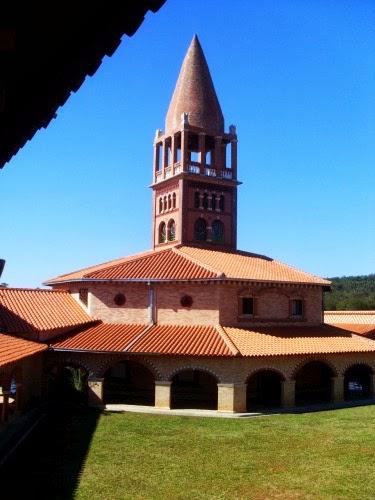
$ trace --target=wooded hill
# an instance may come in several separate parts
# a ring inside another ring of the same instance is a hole
[[[327,278],[332,282],[332,292],[328,292],[324,294],[324,306],[325,310],[375,310],[375,274],[369,274],[371,275]]]

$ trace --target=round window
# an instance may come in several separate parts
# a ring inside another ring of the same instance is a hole
[[[188,295],[184,295],[181,299],[180,302],[182,307],[190,308],[192,306],[193,302],[193,301],[192,297]]]
[[[125,304],[126,302],[126,298],[124,294],[120,293],[117,293],[114,298],[114,302],[117,306],[121,306]]]

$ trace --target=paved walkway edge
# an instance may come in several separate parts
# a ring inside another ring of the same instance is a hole
[[[365,400],[340,403],[335,403],[320,404],[308,406],[285,409],[278,409],[270,411],[249,412],[243,413],[220,412],[216,410],[184,409],[168,409],[156,408],[151,406],[147,406],[120,404],[108,404],[103,407],[105,411],[114,412],[145,413],[159,415],[182,416],[198,417],[221,418],[246,418],[277,415],[284,414],[298,414],[322,411],[328,411],[353,407],[371,405],[375,404],[375,399],[369,399]]]

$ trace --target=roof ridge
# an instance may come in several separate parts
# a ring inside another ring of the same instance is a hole
[[[48,284],[49,282],[53,282],[61,278],[64,278],[74,274],[80,273],[85,271],[94,272],[101,269],[106,266],[112,267],[116,265],[122,264],[124,262],[130,261],[134,260],[138,258],[146,257],[151,254],[168,250],[163,248],[159,250],[152,249],[143,251],[136,254],[131,255],[114,259],[98,264],[78,269],[78,270],[66,273],[50,278],[43,282],[43,284]]]
[[[116,263],[105,268],[108,270],[123,264],[124,264],[138,260],[142,260],[157,254],[166,253],[171,250],[173,249],[170,248],[163,248],[165,249],[154,251],[156,250],[151,250],[147,252],[144,252],[144,255],[140,254],[132,255],[133,256],[124,257],[121,262]],[[90,277],[90,274],[94,273],[98,271],[101,271],[103,269],[96,269],[86,275],[86,277]]]
[[[217,277],[221,277],[225,278],[225,274],[221,272],[215,268],[205,263],[203,263],[198,259],[197,258],[185,253],[181,250],[186,245],[181,245],[183,246],[177,246],[172,248],[173,251],[179,255],[185,258],[191,262],[211,272],[215,273]]]
[[[124,347],[123,352],[128,352],[128,350],[134,346],[137,342],[143,339],[156,324],[155,323],[151,323],[153,324],[146,325],[145,324],[146,328],[142,330],[139,334]]]
[[[224,327],[219,324],[215,326],[215,327],[221,337],[225,343],[232,352],[234,356],[241,356],[241,353],[234,343],[229,337],[226,333]]]

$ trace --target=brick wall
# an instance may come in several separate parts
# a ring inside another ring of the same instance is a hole
[[[165,324],[218,324],[236,326],[252,326],[256,324],[280,324],[284,325],[295,324],[315,325],[321,323],[322,313],[322,292],[320,287],[306,286],[275,286],[266,284],[262,286],[244,286],[240,284],[206,284],[202,283],[194,284],[168,284],[164,283],[155,285],[157,310],[156,321]],[[148,288],[146,284],[128,284],[123,285],[99,284],[89,285],[88,304],[87,311],[91,316],[107,322],[132,323],[149,323],[148,298]],[[240,294],[247,294],[256,298],[256,315],[252,318],[239,318],[239,298]],[[304,318],[290,319],[290,300],[294,298],[301,298],[304,302]],[[116,306],[113,300],[116,293],[124,293],[127,303],[123,306]],[[191,308],[182,307],[180,301],[183,295],[190,295],[193,299],[193,304]],[[78,287],[69,289],[73,296],[84,309],[85,307],[79,299]]]
[[[219,298],[220,308],[220,324],[225,325],[253,325],[258,323],[263,324],[296,324],[320,324],[322,321],[322,292],[320,287],[304,286],[297,287],[291,286],[273,287],[272,285],[254,286],[228,285],[220,286]],[[254,296],[256,303],[254,318],[239,318],[239,294]],[[290,300],[294,298],[299,298],[303,299],[305,307],[303,318],[294,320],[290,319]]]
[[[146,284],[103,285],[90,285],[89,292],[89,305],[88,309],[91,316],[98,318],[105,322],[116,323],[138,323],[145,324],[149,322],[148,297],[148,290]],[[126,303],[122,306],[117,306],[114,302],[114,298],[117,293],[123,293],[126,298]]]
[[[157,305],[157,322],[164,324],[191,324],[214,325],[219,323],[219,287],[212,284],[186,284],[174,285],[165,284],[156,287]],[[183,295],[190,295],[193,299],[193,304],[191,308],[182,307],[180,302]]]

